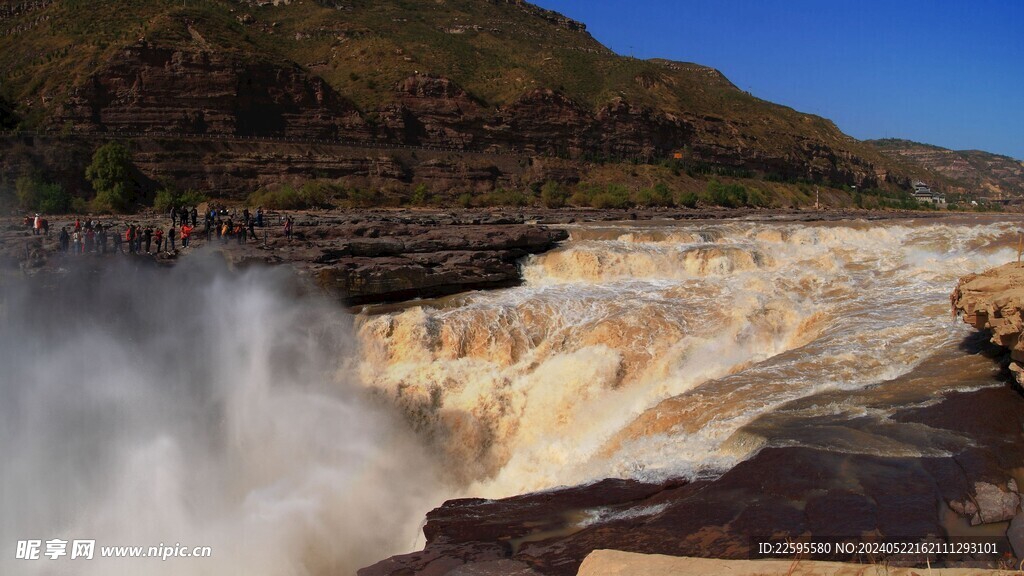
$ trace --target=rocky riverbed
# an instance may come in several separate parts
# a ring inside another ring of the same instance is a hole
[[[546,251],[568,236],[563,229],[538,224],[521,214],[508,215],[501,212],[463,212],[456,214],[425,211],[367,211],[347,212],[312,211],[268,214],[266,226],[255,230],[257,236],[242,244],[232,240],[206,239],[201,219],[189,247],[157,253],[154,244],[150,254],[139,254],[138,259],[168,265],[191,254],[216,250],[233,266],[289,264],[330,295],[351,304],[433,297],[469,290],[513,286],[520,281],[517,261],[526,255]],[[115,254],[64,255],[58,251],[58,237],[61,226],[73,227],[74,217],[51,218],[49,236],[33,235],[20,218],[0,222],[0,266],[10,271],[18,270],[33,273],[55,271],[70,262],[102,266],[104,258],[123,257]],[[169,218],[151,214],[130,218],[97,217],[96,220],[122,234],[129,223],[168,228]],[[293,237],[285,238],[282,224],[286,216],[294,218]]]
[[[626,220],[755,218],[798,221],[908,218],[916,215],[908,212],[823,211],[724,209],[690,210],[641,209],[627,210],[506,208],[502,209],[379,209],[273,212],[267,215],[267,226],[256,230],[256,236],[246,243],[206,241],[201,217],[190,248],[164,252],[138,256],[162,264],[171,265],[179,258],[211,248],[223,254],[233,266],[292,264],[296,271],[330,295],[354,305],[438,297],[471,290],[509,287],[521,282],[518,261],[526,255],[545,252],[569,237],[563,225],[581,222]],[[21,216],[0,219],[0,270],[35,273],[59,270],[63,264],[58,251],[58,236],[61,226],[73,227],[75,216],[50,216],[50,236],[33,236]],[[167,228],[170,224],[168,216],[144,213],[131,216],[82,216],[114,227],[121,235],[129,223]],[[286,216],[294,218],[294,238],[284,238],[283,221]],[[103,265],[97,254],[88,254],[86,263]]]

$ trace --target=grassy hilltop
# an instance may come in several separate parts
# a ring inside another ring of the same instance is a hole
[[[847,206],[856,203],[851,190],[872,190],[894,198],[915,179],[925,179],[940,187],[956,183],[922,164],[844,135],[831,121],[768,102],[738,89],[718,71],[698,64],[619,56],[595,40],[580,22],[520,0],[110,0],[99,9],[91,0],[0,1],[0,127],[59,134],[149,134],[170,140],[184,133],[354,140],[379,145],[435,146],[454,151],[455,157],[410,159],[395,152],[385,161],[367,154],[338,163],[338,156],[356,153],[330,150],[331,162],[307,162],[269,150],[178,144],[136,146],[148,187],[169,179],[231,195],[282,184],[273,174],[287,174],[291,180],[328,180],[337,185],[384,188],[408,199],[422,185],[438,196],[448,187],[458,194],[532,185],[535,193],[549,179],[568,186],[620,183],[635,193],[660,183],[669,188],[674,204],[707,188],[709,178],[732,179],[767,194],[769,205],[806,204],[812,184],[832,188],[829,198]],[[0,185],[28,171],[53,171],[47,155],[17,147],[0,166]],[[498,161],[492,166],[457,154],[459,150],[556,156],[570,163],[546,162],[543,169]],[[89,158],[81,139],[60,154],[62,174],[73,174],[68,158]],[[605,167],[622,161],[667,167],[662,170]],[[480,179],[467,187],[453,185],[469,173]],[[253,127],[251,120],[276,113],[275,121]],[[66,179],[65,187],[86,188],[87,184]],[[230,180],[209,176],[218,170],[232,175]],[[196,164],[218,163],[199,173]]]

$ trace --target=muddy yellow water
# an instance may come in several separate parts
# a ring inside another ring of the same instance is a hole
[[[1019,224],[1011,218],[965,216],[945,219],[812,224],[779,222],[662,222],[582,225],[571,229],[571,239],[555,251],[523,261],[524,286],[444,300],[359,318],[360,353],[357,368],[363,384],[400,409],[443,458],[447,470],[473,494],[495,497],[612,477],[658,480],[673,476],[704,477],[717,475],[766,446],[803,445],[839,451],[905,456],[947,454],[970,439],[888,420],[894,408],[936,402],[943,392],[999,385],[990,359],[966,354],[960,346],[971,330],[951,317],[948,296],[958,277],[1015,259]]]

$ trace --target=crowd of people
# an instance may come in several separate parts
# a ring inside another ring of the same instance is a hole
[[[168,214],[171,222],[168,228],[159,225],[132,223],[122,225],[104,224],[95,220],[83,221],[78,217],[72,226],[61,226],[58,239],[60,253],[81,254],[89,253],[156,254],[188,247],[198,234],[202,234],[207,243],[217,241],[226,244],[233,241],[240,245],[253,241],[258,241],[257,228],[263,229],[267,223],[265,211],[261,207],[252,213],[247,207],[242,212],[212,209],[202,215],[202,229],[198,230],[199,211],[196,206],[171,208]],[[34,218],[26,216],[25,225],[31,227],[34,235],[49,235],[49,223],[37,214]],[[293,219],[289,216],[283,219],[285,238],[292,238]]]

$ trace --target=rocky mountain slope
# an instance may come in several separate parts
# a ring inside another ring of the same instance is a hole
[[[936,174],[953,191],[969,193],[999,201],[1024,200],[1024,162],[1010,157],[976,150],[956,151],[936,146],[898,139],[865,141],[888,156],[915,164]]]
[[[734,167],[783,178],[873,187],[888,181],[904,184],[913,176],[875,149],[844,135],[830,121],[758,99],[738,89],[717,71],[700,65],[662,60],[643,61],[616,55],[591,37],[583,24],[520,0],[369,1],[115,0],[102,11],[85,1],[0,1],[0,95],[12,103],[24,129],[59,134],[186,135],[214,138],[287,138],[294,141],[339,140],[392,147],[409,146],[516,155],[559,157],[570,161],[601,160],[657,161],[681,153],[686,162]],[[205,158],[220,171],[230,171],[236,154],[211,142],[212,158]],[[154,164],[174,161],[175,150],[162,150]],[[399,182],[414,182],[420,174],[415,170],[394,177]],[[294,177],[314,177],[316,168],[290,171]],[[194,177],[199,187],[213,187]]]

